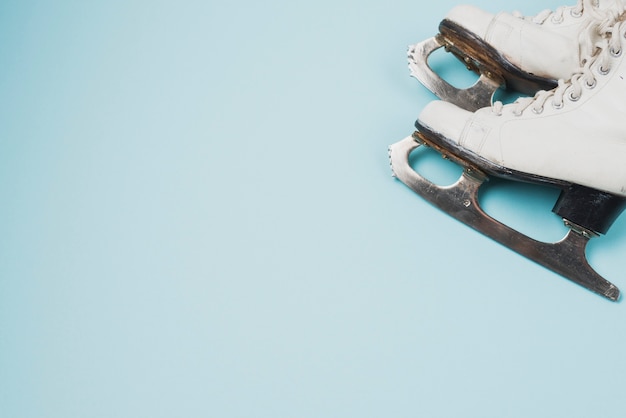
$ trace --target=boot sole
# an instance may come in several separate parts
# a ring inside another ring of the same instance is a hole
[[[494,48],[473,33],[452,21],[445,19],[439,24],[439,31],[447,44],[447,49],[468,66],[469,69],[479,74],[489,72],[504,78],[507,88],[516,90],[526,94],[533,95],[540,90],[551,90],[557,86],[557,80],[542,77],[523,71],[509,61]]]

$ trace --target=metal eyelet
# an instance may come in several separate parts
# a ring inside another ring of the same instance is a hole
[[[602,75],[607,75],[610,71],[610,66],[608,69],[604,69],[601,65],[598,69],[598,73]]]
[[[532,107],[531,108],[532,112],[537,115],[543,113],[544,109],[544,107],[543,106],[538,109],[537,110],[534,106]]]
[[[597,85],[597,83],[596,79],[593,79],[592,83],[587,83],[589,82],[585,81],[584,84],[587,88],[592,89]]]
[[[622,54],[622,50],[621,48],[616,51],[612,48],[609,49],[611,55],[614,57],[618,57]]]
[[[573,9],[570,10],[570,15],[575,18],[579,18],[581,17],[583,13],[582,10],[581,10],[577,12]]]
[[[572,91],[568,95],[569,100],[573,102],[574,102],[578,101],[581,97],[580,95],[578,96],[574,96]]]
[[[564,19],[562,15],[556,19],[554,15],[551,18],[552,23],[557,24],[558,24],[562,23]]]
[[[552,103],[551,103],[553,108],[557,110],[562,109],[564,107],[564,103],[562,102],[559,104],[556,103],[552,101]]]

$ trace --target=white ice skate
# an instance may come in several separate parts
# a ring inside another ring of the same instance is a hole
[[[558,87],[506,105],[498,102],[493,106],[470,112],[445,101],[433,101],[423,110],[416,123],[417,132],[390,147],[391,164],[394,175],[427,200],[456,218],[506,246],[585,287],[612,300],[618,300],[620,290],[595,272],[586,261],[585,250],[589,238],[605,233],[626,206],[626,67],[626,13],[596,23],[604,35],[595,52],[584,59],[585,64],[566,82],[561,80]],[[555,243],[543,243],[532,239],[490,217],[480,208],[477,196],[479,188],[490,175],[512,180],[557,186],[562,191],[553,211],[564,219],[570,231],[562,241]],[[409,166],[408,155],[422,145],[428,145],[466,168],[457,183],[449,187],[440,187],[424,179]]]
[[[495,91],[501,86],[531,95],[542,89],[548,90],[557,86],[557,79],[567,80],[580,65],[580,59],[591,52],[595,39],[588,32],[595,21],[603,19],[608,10],[618,14],[623,8],[623,0],[579,0],[575,6],[559,8],[555,11],[546,10],[533,17],[524,17],[517,13],[500,13],[495,15],[472,6],[463,5],[453,8],[441,22],[438,35],[410,47],[408,52],[410,73],[440,98],[472,111],[491,104]],[[442,46],[466,64],[467,68],[481,75],[475,84],[467,89],[459,89],[444,81],[428,64],[428,57]]]

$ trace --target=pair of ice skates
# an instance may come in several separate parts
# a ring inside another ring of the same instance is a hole
[[[605,233],[626,206],[626,52],[626,6],[621,0],[579,0],[576,5],[543,12],[533,17],[504,13],[493,15],[469,6],[460,6],[452,10],[440,24],[438,35],[409,48],[409,66],[413,75],[442,100],[431,102],[423,109],[416,123],[417,131],[389,148],[393,174],[425,199],[454,217],[506,246],[575,282],[611,300],[617,300],[620,294],[618,288],[595,272],[586,259],[585,248],[590,238]],[[558,243],[546,243],[535,240],[505,225],[486,214],[479,205],[478,189],[491,176],[558,187],[562,191],[553,209],[569,228],[567,235]],[[431,147],[465,168],[455,185],[444,187],[432,184],[409,166],[409,154],[421,145]],[[481,76],[476,84],[467,90],[456,89],[437,76],[427,64],[428,55],[443,46]],[[494,91],[504,86],[534,96],[520,98],[512,104],[493,102]]]

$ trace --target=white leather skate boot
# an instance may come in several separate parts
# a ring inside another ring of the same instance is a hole
[[[444,101],[431,102],[421,113],[416,123],[417,131],[389,147],[389,155],[393,175],[426,200],[456,219],[522,255],[588,289],[614,301],[620,298],[619,289],[595,271],[586,259],[586,247],[590,238],[606,233],[613,222],[626,207],[626,28],[625,15],[618,15],[593,24],[602,36],[596,44],[594,52],[581,60],[585,64],[575,72],[569,81],[560,80],[557,89],[538,92],[533,98],[524,98],[507,105],[497,102],[494,106],[471,112]],[[541,242],[518,231],[487,214],[480,206],[479,189],[491,175],[518,181],[539,183],[560,188],[562,192],[552,211],[562,217],[568,227],[567,234],[558,242]],[[452,185],[439,187],[414,170],[408,159],[414,151],[417,159],[423,146],[429,146],[466,168],[460,178]]]
[[[412,74],[439,97],[469,110],[475,110],[490,104],[494,90],[502,85],[526,94],[532,94],[541,89],[555,88],[558,79],[567,80],[580,65],[580,58],[590,54],[599,34],[589,32],[595,21],[602,20],[608,11],[617,14],[623,10],[626,0],[579,0],[575,6],[559,8],[555,11],[546,10],[533,17],[525,17],[517,13],[489,13],[473,6],[463,5],[453,8],[439,25],[440,34],[426,46],[422,42],[409,49],[409,64]],[[434,73],[427,63],[428,55],[442,45],[464,62],[468,68],[482,75],[481,79],[471,94],[462,93],[448,85]]]
[[[576,71],[569,81],[560,80],[558,88],[548,91],[540,91],[534,97],[518,99],[515,103],[504,105],[498,102],[492,106],[471,113],[445,101],[431,102],[421,113],[416,123],[420,136],[440,151],[492,175],[516,180],[550,184],[563,188],[563,193],[554,210],[566,219],[596,233],[604,233],[621,211],[626,200],[626,28],[626,13],[594,24],[604,35],[596,45],[596,52],[583,58],[584,66]]]

